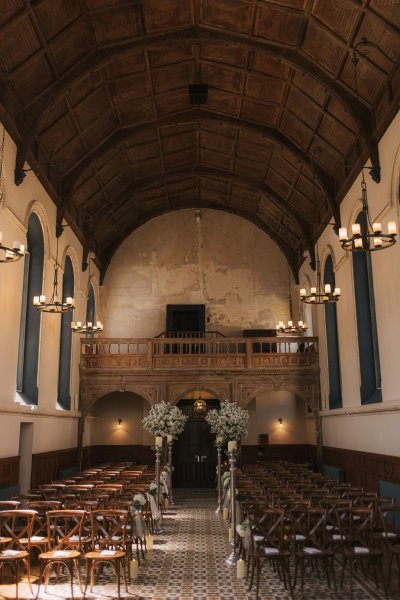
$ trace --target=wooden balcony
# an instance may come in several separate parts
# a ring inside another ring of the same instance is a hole
[[[314,370],[319,368],[318,357],[318,337],[279,336],[278,337],[240,338],[215,337],[193,338],[162,338],[140,339],[108,338],[90,339],[86,338],[81,340],[81,371],[88,373],[98,371],[133,371],[138,373],[148,371],[160,372],[165,371],[234,371],[250,372],[250,370],[265,371]]]

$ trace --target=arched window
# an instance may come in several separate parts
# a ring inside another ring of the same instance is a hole
[[[22,394],[26,403],[38,405],[38,365],[39,357],[40,321],[41,315],[33,305],[33,297],[42,295],[44,256],[44,241],[42,228],[39,218],[36,213],[32,213],[29,219],[27,235],[27,253],[24,260],[24,279],[21,309],[20,332],[17,377],[17,391]]]
[[[60,349],[59,362],[58,393],[58,403],[59,407],[65,410],[70,410],[71,403],[70,390],[71,368],[72,332],[71,328],[72,316],[72,312],[62,313],[61,320]],[[71,259],[67,255],[65,262],[63,280],[63,302],[69,297],[74,297],[74,274]]]
[[[376,320],[371,257],[369,252],[353,253],[353,272],[355,295],[358,341],[361,383],[361,404],[369,404],[382,402],[380,364]],[[367,225],[364,213],[360,213],[357,221],[361,226],[362,231],[366,230]]]
[[[89,284],[88,298],[87,301],[86,322],[87,323],[91,322],[91,323],[95,324],[96,311],[95,302],[95,297],[94,290],[92,284]]]
[[[336,303],[327,303],[325,306],[325,320],[327,347],[328,363],[329,397],[329,409],[342,408],[341,383],[339,349],[337,323],[337,308]],[[335,276],[333,266],[332,256],[330,254],[325,262],[324,277],[324,283],[331,285],[333,291],[335,288]]]

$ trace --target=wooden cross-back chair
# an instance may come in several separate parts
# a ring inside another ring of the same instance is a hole
[[[0,511],[0,570],[2,575],[5,566],[9,567],[15,578],[16,586],[16,597],[18,600],[19,566],[21,562],[25,565],[29,585],[31,593],[33,594],[30,575],[30,567],[29,544],[33,528],[33,524],[37,514],[35,510],[17,509],[16,510]]]
[[[91,521],[92,551],[85,553],[86,569],[86,576],[85,593],[90,580],[90,590],[92,593],[95,582],[95,571],[97,566],[102,566],[108,563],[113,569],[117,579],[117,584],[118,598],[120,598],[120,578],[121,566],[126,591],[128,594],[127,579],[127,573],[129,569],[129,565],[130,551],[128,545],[127,527],[128,523],[128,514],[127,510],[109,509],[91,511],[90,516]]]
[[[40,588],[41,584],[44,580],[46,592],[52,567],[56,566],[56,573],[58,578],[61,564],[65,566],[69,573],[71,590],[71,596],[73,599],[73,587],[74,569],[76,570],[80,589],[82,593],[82,587],[79,569],[79,561],[82,551],[82,534],[86,513],[82,510],[53,510],[47,512],[47,534],[49,542],[48,551],[39,554],[40,570],[37,596],[39,596]]]

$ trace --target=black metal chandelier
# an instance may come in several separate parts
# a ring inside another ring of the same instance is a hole
[[[91,282],[90,263],[91,258],[90,256],[90,252],[89,250],[88,259],[88,274],[87,299],[86,318],[85,322],[77,321],[78,322],[72,321],[71,324],[71,329],[73,333],[77,333],[82,334],[89,337],[94,335],[103,331],[103,324],[99,321],[89,320],[89,312],[88,310],[90,294],[90,280]],[[94,316],[94,309],[93,311],[93,318]]]
[[[51,297],[48,302],[45,295],[34,296],[33,300],[33,304],[38,311],[42,312],[46,312],[54,314],[66,313],[73,310],[75,307],[75,301],[73,297],[67,297],[64,302],[61,295],[61,298],[58,293],[58,273],[59,269],[58,258],[58,237],[56,237],[57,242],[56,249],[56,257],[54,271],[53,288]]]
[[[300,300],[304,303],[317,305],[337,302],[340,298],[341,292],[340,287],[335,287],[332,291],[332,285],[328,283],[324,284],[322,283],[319,258],[317,251],[316,256],[316,270],[317,268],[316,279],[317,277],[316,286],[310,286],[309,294],[305,288],[300,289]]]
[[[288,265],[288,276],[289,298],[289,312],[290,318],[287,323],[287,324],[280,320],[276,325],[276,330],[277,334],[302,335],[307,331],[308,325],[301,320],[298,321],[297,324],[293,321],[293,307],[291,291],[291,284],[290,265]]]
[[[14,241],[12,247],[8,247],[3,245],[2,240],[2,233],[0,230],[0,263],[10,263],[15,262],[19,260],[24,256],[25,252],[25,246],[18,241]]]

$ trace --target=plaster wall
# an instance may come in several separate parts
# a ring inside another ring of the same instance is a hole
[[[275,328],[276,320],[287,320],[289,316],[288,291],[288,268],[286,259],[274,242],[263,232],[254,225],[236,216],[213,210],[202,210],[198,218],[195,210],[185,209],[158,217],[141,227],[125,240],[114,256],[107,271],[103,288],[105,335],[111,337],[153,337],[165,330],[166,304],[206,304],[207,330],[217,330],[226,335],[240,335],[243,329],[258,328]]]
[[[322,273],[328,252],[332,253],[337,286],[341,287],[342,295],[337,307],[343,409],[329,410],[328,370],[324,312],[324,307],[313,307],[314,329],[319,337],[321,376],[321,392],[323,424],[323,441],[325,445],[362,451],[399,455],[400,449],[398,432],[400,428],[400,390],[397,346],[400,335],[400,317],[398,300],[400,287],[400,243],[396,244],[388,250],[371,253],[372,261],[383,398],[383,403],[361,407],[360,392],[360,376],[352,259],[351,254],[342,249],[332,227],[327,227],[318,241],[318,246]],[[379,184],[373,182],[369,174],[365,171],[371,218],[382,223],[385,230],[389,221],[395,221],[399,231],[400,127],[400,115],[398,114],[379,143],[381,167],[381,180]],[[361,208],[361,180],[359,176],[341,203],[341,222],[349,231]],[[306,261],[301,271],[300,282],[305,281],[308,276],[314,283],[315,277]]]
[[[300,444],[313,443],[312,432],[308,430],[306,423],[304,402],[293,394],[284,390],[279,391],[268,391],[258,395],[249,404],[246,408],[249,410],[250,417],[249,421],[248,436],[244,443],[250,445],[257,445],[259,441],[259,434],[269,434],[269,444]],[[282,426],[279,426],[278,418],[282,418]]]
[[[117,392],[108,394],[99,400],[94,407],[92,412],[90,441],[92,445],[149,445],[154,442],[153,438],[143,429],[141,421],[148,413],[150,409],[150,405],[143,399],[135,394],[128,392],[121,393]],[[122,419],[121,426],[118,425],[118,418]]]

